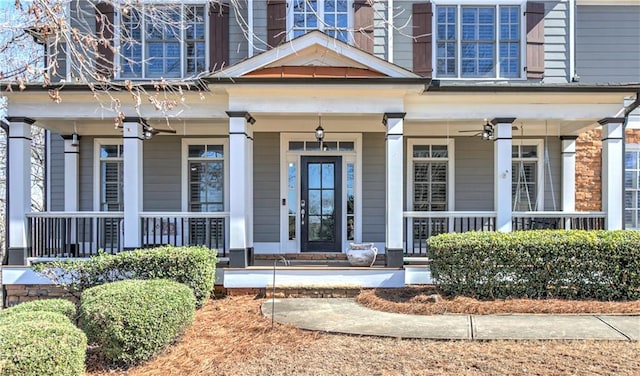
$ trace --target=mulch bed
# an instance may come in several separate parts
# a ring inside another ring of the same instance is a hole
[[[587,314],[591,313],[608,314],[640,314],[640,301],[620,302],[582,301],[551,299],[499,299],[486,301],[465,297],[443,298],[435,287],[407,287],[399,289],[374,289],[362,290],[356,299],[357,302],[371,309],[388,312],[423,315],[444,314],[498,314],[521,313],[546,314]]]

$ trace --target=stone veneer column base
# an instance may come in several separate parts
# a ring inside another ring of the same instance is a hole
[[[385,266],[388,268],[403,268],[403,261],[404,249],[394,249],[386,248]]]

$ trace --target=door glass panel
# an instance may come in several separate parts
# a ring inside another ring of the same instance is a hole
[[[353,163],[347,163],[346,183],[347,195],[347,213],[346,217],[347,229],[347,240],[351,241],[355,240],[355,196],[354,190],[355,184],[355,167]]]
[[[334,209],[334,194],[333,190],[326,190],[326,189],[322,191],[322,206],[321,210],[323,215],[333,215]]]
[[[308,195],[309,200],[308,207],[308,212],[309,216],[318,215],[322,215],[321,200],[321,190],[317,189],[315,190],[309,190]]]
[[[334,187],[334,164],[325,163],[323,164],[322,165],[322,188],[326,189],[330,189]]]
[[[309,216],[308,221],[308,240],[311,241],[317,241],[321,240],[321,217],[319,216]]]
[[[308,163],[308,187],[311,189],[317,189],[321,188],[321,164],[317,163]]]

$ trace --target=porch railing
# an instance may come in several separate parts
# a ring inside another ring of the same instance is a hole
[[[189,245],[202,245],[218,251],[218,257],[227,257],[227,225],[229,214],[225,212],[208,213],[190,212],[145,212],[140,214],[141,220],[141,243],[143,247],[150,247],[167,244],[176,246]]]
[[[479,212],[471,211],[453,211],[431,212],[409,211],[404,213],[406,233],[405,231],[406,253],[410,256],[426,256],[427,249],[426,242],[431,236],[437,235],[442,233],[476,231],[491,231],[495,230],[495,223],[496,213],[488,211]]]
[[[443,233],[475,231],[495,231],[496,212],[473,212],[469,211],[437,212],[409,212],[404,212],[405,222],[405,234],[406,254],[410,256],[426,256],[427,252],[426,242],[432,236]],[[599,230],[605,228],[606,212],[570,212],[548,211],[533,211],[529,212],[512,212],[512,231],[520,231],[542,229],[570,229]]]
[[[512,212],[512,227],[513,231],[520,230],[549,229],[571,229],[594,230],[600,230],[605,228],[605,222],[606,212],[569,212],[547,211],[529,211],[525,212]]]
[[[123,250],[123,212],[36,212],[27,214],[27,237],[28,257],[88,257],[96,254],[100,248],[105,252],[114,254]]]

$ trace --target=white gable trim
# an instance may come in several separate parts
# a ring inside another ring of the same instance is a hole
[[[365,66],[369,69],[376,71],[393,78],[419,78],[421,77],[407,70],[347,44],[331,37],[319,31],[313,31],[300,37],[290,41],[256,56],[229,67],[219,72],[212,75],[212,77],[225,78],[237,78],[251,72],[265,67],[290,56],[297,54],[298,52],[316,45],[351,60],[356,64]]]

